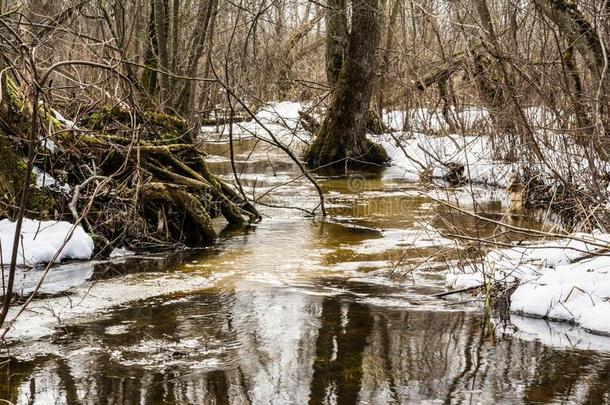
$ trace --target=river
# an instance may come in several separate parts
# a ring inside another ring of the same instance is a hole
[[[317,179],[325,193],[329,218],[312,218],[301,210],[314,208],[319,202],[313,187],[301,176],[293,163],[280,152],[261,141],[245,140],[236,144],[236,161],[245,189],[262,197],[262,222],[245,228],[227,227],[219,222],[219,242],[210,248],[178,253],[115,258],[111,261],[69,264],[84,281],[61,292],[51,289],[25,316],[20,330],[26,338],[10,340],[0,380],[1,397],[14,403],[197,404],[306,404],[521,403],[607,403],[610,399],[610,339],[575,331],[570,326],[512,316],[506,319],[486,315],[479,305],[463,297],[435,298],[434,294],[445,291],[444,270],[476,254],[444,235],[459,230],[466,235],[481,236],[499,230],[463,214],[452,212],[432,197],[442,196],[468,206],[469,190],[444,190],[404,181],[398,168],[387,168],[375,173],[352,173],[344,177],[328,176]],[[541,227],[527,217],[506,215],[501,191],[473,190],[487,215],[521,226]],[[211,169],[229,180],[232,176],[227,140],[211,141],[204,146]],[[59,302],[79,311],[67,317],[57,310]],[[43,311],[47,321],[43,328],[38,322]]]

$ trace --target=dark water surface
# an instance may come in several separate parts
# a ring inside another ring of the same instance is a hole
[[[260,225],[244,229],[225,228],[216,247],[170,257],[135,258],[95,264],[86,273],[87,297],[74,305],[91,305],[78,316],[59,318],[50,334],[12,344],[0,378],[0,397],[18,404],[88,403],[123,404],[286,404],[549,403],[608,403],[610,399],[610,338],[596,337],[570,327],[514,317],[506,323],[487,317],[475,304],[432,297],[445,290],[443,273],[449,264],[463,260],[463,252],[439,233],[458,228],[480,236],[497,231],[464,215],[448,214],[446,208],[427,197],[418,186],[400,181],[401,174],[390,169],[382,173],[358,177],[320,179],[329,201],[330,220],[308,219],[301,211],[260,207],[266,217]],[[255,141],[240,142],[237,157],[245,187],[259,195],[289,180],[295,172],[294,166],[277,152],[260,145],[250,154]],[[264,200],[268,205],[313,208],[318,201],[307,182],[299,180],[277,190]],[[206,146],[213,171],[230,177],[226,142]],[[492,198],[482,206],[493,216],[502,217],[502,206]],[[540,225],[519,217],[503,218],[517,225],[535,227]],[[50,297],[38,309],[52,308],[59,298]],[[80,290],[70,289],[64,295],[77,297]]]

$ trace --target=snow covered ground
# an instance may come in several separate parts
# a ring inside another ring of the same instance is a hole
[[[407,129],[411,131],[432,133],[439,134],[447,134],[450,130],[450,126],[445,120],[441,111],[437,109],[420,108],[416,108],[407,111],[401,110],[388,110],[384,112],[383,118],[386,125],[394,130],[400,131]],[[456,124],[466,130],[483,129],[491,125],[489,112],[484,109],[472,107],[466,107],[461,109],[450,108],[449,113]]]
[[[79,259],[83,260],[90,259],[93,253],[94,245],[92,238],[85,232],[81,226],[77,226],[70,236],[73,225],[63,221],[38,221],[25,218],[23,222],[17,260],[17,265],[32,266],[52,261],[57,252],[61,249],[54,262],[58,262],[65,259]],[[0,241],[2,249],[2,260],[4,264],[10,263],[16,224],[8,219],[2,219],[0,223]],[[62,248],[62,246],[67,239],[66,245]]]
[[[606,335],[610,335],[610,251],[610,234],[586,234],[578,233],[569,238],[527,246],[509,249],[495,250],[487,254],[482,263],[475,263],[450,271],[446,277],[447,287],[458,289],[482,285],[487,281],[518,283],[518,287],[511,296],[511,313],[558,321],[562,321],[577,325],[590,332]]]
[[[403,170],[404,179],[410,181],[418,181],[424,171],[428,171],[433,178],[442,178],[449,174],[448,162],[458,163],[465,167],[464,176],[474,183],[484,185],[504,187],[508,187],[512,173],[519,169],[516,165],[502,163],[493,159],[491,149],[490,138],[481,136],[464,136],[460,135],[434,136],[412,132],[399,132],[370,137],[382,145],[392,160],[392,165]]]
[[[383,118],[385,124],[395,131],[380,135],[369,134],[370,138],[383,146],[391,158],[393,171],[400,170],[404,180],[417,182],[424,173],[429,177],[441,179],[449,173],[448,164],[456,163],[464,166],[464,176],[475,184],[505,188],[509,186],[512,178],[523,171],[523,165],[507,163],[499,160],[493,154],[493,149],[509,150],[513,147],[500,137],[494,139],[486,135],[490,122],[489,112],[482,108],[466,107],[460,110],[453,109],[451,113],[464,133],[454,134],[448,132],[450,128],[439,110],[422,108],[407,111],[385,110]],[[548,110],[532,106],[524,111],[547,163],[526,163],[528,170],[540,174],[540,179],[553,184],[553,170],[569,179],[595,166],[600,166],[600,162],[590,161],[582,148],[574,143],[569,136],[553,130],[559,128],[559,119]],[[317,119],[321,119],[320,111],[311,111],[311,105],[297,102],[286,101],[264,105],[256,114],[257,119],[233,124],[233,135],[235,139],[257,138],[266,141],[273,142],[268,131],[272,132],[276,139],[285,146],[299,152],[312,136],[300,124],[299,111],[310,111]],[[229,129],[228,125],[203,126],[200,133],[205,140],[227,141]]]
[[[497,281],[521,283],[512,296],[512,313],[569,322],[593,333],[610,334],[610,256],[594,254],[610,243],[610,235],[594,234],[575,234],[572,238],[548,242],[538,245],[491,251],[482,262],[463,266],[460,271],[447,274],[447,286],[457,289],[480,285],[489,279]],[[484,109],[470,107],[459,110],[453,109],[449,112],[464,134],[449,134],[450,127],[439,110],[422,108],[405,111],[386,111],[383,117],[385,124],[395,130],[392,134],[368,135],[384,147],[392,159],[390,171],[404,180],[418,182],[424,173],[431,178],[444,178],[449,172],[448,163],[463,164],[465,177],[472,183],[506,189],[514,176],[521,174],[524,166],[499,161],[492,154],[492,139],[484,134],[490,126],[490,114]],[[527,169],[539,174],[539,179],[552,186],[556,183],[552,171],[572,179],[582,173],[605,165],[590,160],[580,146],[559,131],[561,117],[543,108],[531,107],[523,110],[547,163],[527,164]],[[299,110],[307,109],[303,104],[292,102],[268,104],[257,113],[258,120],[276,134],[278,139],[287,146],[291,146],[293,141],[308,142],[311,136],[299,124]],[[252,136],[269,139],[268,135],[259,123],[252,121],[234,125],[235,137]],[[203,128],[203,133],[227,132],[227,126]]]
[[[268,131],[270,131],[277,140],[287,147],[292,147],[310,139],[310,135],[300,124],[300,120],[299,111],[307,109],[308,105],[297,102],[285,101],[283,102],[267,104],[258,110],[255,119],[244,122],[235,122],[232,129],[234,139],[241,140],[252,138],[273,142],[273,139]],[[220,135],[225,141],[229,134],[229,124],[224,125],[206,126],[201,128],[201,136],[207,140],[214,139],[213,135]]]

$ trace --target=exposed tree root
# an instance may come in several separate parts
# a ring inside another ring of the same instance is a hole
[[[261,218],[255,208],[230,186],[213,175],[208,169],[204,153],[195,146],[188,123],[177,116],[152,112],[127,111],[116,106],[94,110],[78,123],[76,128],[66,128],[45,108],[39,109],[44,130],[51,129],[51,133],[40,133],[41,139],[48,137],[57,146],[53,152],[43,148],[43,142],[38,143],[35,164],[61,182],[71,186],[70,193],[56,191],[40,190],[31,185],[33,192],[28,216],[72,220],[83,215],[82,225],[98,240],[106,241],[101,245],[126,245],[136,249],[159,243],[195,245],[206,245],[212,243],[216,237],[211,218],[222,216],[230,223],[239,224]],[[23,161],[27,147],[25,142],[28,125],[25,99],[11,79],[5,78],[5,86],[11,93],[2,100],[0,112],[0,152],[5,160],[0,162],[1,196],[0,215],[9,216],[17,196],[24,186],[19,183],[24,166]],[[14,162],[6,160],[7,156],[13,157]]]

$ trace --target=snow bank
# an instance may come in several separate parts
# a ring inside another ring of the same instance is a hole
[[[532,316],[574,323],[591,332],[610,335],[610,257],[602,256],[570,264],[560,265],[553,269],[546,270],[538,277],[533,277],[523,280],[521,284],[513,294],[511,300],[511,311]]]
[[[546,162],[533,162],[507,163],[494,157],[493,150],[509,150],[511,145],[501,145],[500,141],[509,142],[508,137],[504,140],[496,138],[493,146],[491,136],[481,135],[477,136],[456,134],[440,136],[415,132],[397,132],[378,136],[370,135],[371,139],[382,145],[392,160],[392,165],[403,170],[405,180],[417,181],[424,172],[434,178],[443,178],[451,172],[447,164],[457,163],[464,167],[464,177],[474,183],[482,185],[507,188],[513,179],[526,171],[531,175],[536,174],[538,180],[550,187],[549,193],[560,186],[556,173],[576,183],[588,184],[592,170],[597,173],[610,172],[610,165],[590,157],[582,147],[574,143],[568,134],[541,132],[535,134],[538,144]]]
[[[297,102],[285,101],[277,103],[269,103],[258,110],[256,114],[256,120],[252,120],[245,122],[238,122],[233,124],[233,136],[237,139],[257,138],[272,142],[272,139],[266,129],[272,132],[278,141],[286,146],[290,146],[294,141],[298,142],[309,139],[311,135],[303,129],[300,123],[299,111],[307,109],[307,105]],[[229,125],[219,125],[215,126],[205,126],[201,128],[201,134],[204,136],[218,133],[222,136],[228,136],[229,130]]]
[[[69,235],[72,224],[62,221],[41,221],[24,219],[21,234],[21,241],[19,246],[17,264],[30,266],[51,261],[56,253]],[[82,227],[78,226],[69,240],[58,256],[56,262],[66,259],[90,259],[93,253],[94,245],[92,238],[84,231]],[[16,224],[7,219],[0,220],[0,240],[2,248],[2,261],[7,265],[10,261]]]
[[[511,296],[511,312],[535,317],[572,323],[594,333],[610,335],[610,255],[596,255],[600,250],[600,245],[610,245],[610,234],[573,234],[573,239],[565,239],[531,246],[491,251],[481,263],[464,266],[460,269],[449,272],[446,277],[447,286],[458,289],[482,285],[486,279],[498,282],[519,282],[519,286]]]
[[[418,133],[407,133],[403,132],[372,138],[383,146],[392,160],[392,165],[403,169],[405,180],[417,181],[425,168],[430,169],[433,178],[442,178],[450,172],[445,163],[454,162],[464,165],[466,169],[464,175],[473,182],[495,186],[508,187],[511,173],[518,168],[514,165],[507,164],[493,160],[490,139],[484,136],[464,136],[460,135],[434,136]]]

